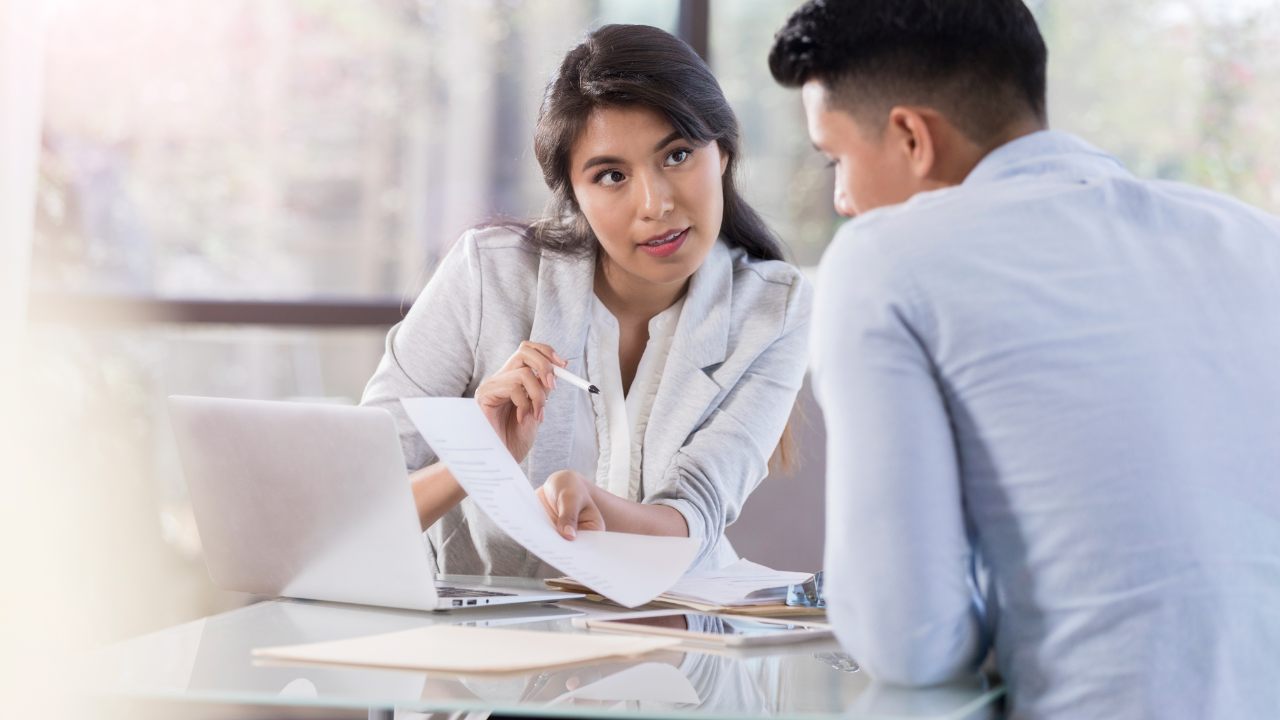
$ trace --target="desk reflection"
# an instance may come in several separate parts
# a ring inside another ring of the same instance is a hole
[[[335,640],[411,629],[436,624],[467,624],[482,627],[502,626],[553,632],[576,632],[569,619],[584,612],[554,605],[496,607],[448,613],[428,613],[277,599],[112,646],[92,657],[87,674],[99,691],[126,695],[240,702],[398,708],[397,718],[431,718],[466,710],[572,708],[576,714],[594,709],[605,715],[676,712],[713,713],[748,717],[804,713],[849,714],[854,717],[970,717],[956,712],[981,701],[986,689],[980,681],[928,693],[875,687],[865,673],[850,671],[853,665],[831,661],[834,643],[816,643],[740,653],[677,648],[630,659],[616,659],[522,674],[460,675],[340,666],[305,666],[255,662],[250,653],[254,648]]]

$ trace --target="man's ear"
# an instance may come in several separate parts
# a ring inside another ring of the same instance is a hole
[[[913,175],[918,179],[922,180],[929,177],[934,168],[936,160],[936,144],[929,124],[921,113],[915,109],[896,105],[890,112],[888,127],[888,137],[892,138],[904,156]]]

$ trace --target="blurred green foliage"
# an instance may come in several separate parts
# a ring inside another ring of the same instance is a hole
[[[1118,157],[1139,176],[1185,181],[1221,191],[1274,213],[1280,211],[1280,35],[1280,3],[1273,0],[1044,0],[1032,4],[1049,47],[1049,109],[1051,126],[1078,134]]]

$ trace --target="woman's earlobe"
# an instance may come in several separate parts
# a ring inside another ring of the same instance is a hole
[[[722,176],[725,174],[729,160],[729,155],[725,153],[720,148],[719,152],[720,160],[720,175]]]

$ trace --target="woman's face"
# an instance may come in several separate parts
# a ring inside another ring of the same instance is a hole
[[[723,211],[723,191],[721,180],[728,161],[715,142],[699,148],[682,138],[661,114],[645,107],[615,107],[594,110],[570,152],[571,182],[578,204],[614,267],[634,279],[662,285],[684,282],[699,268],[719,236]]]

